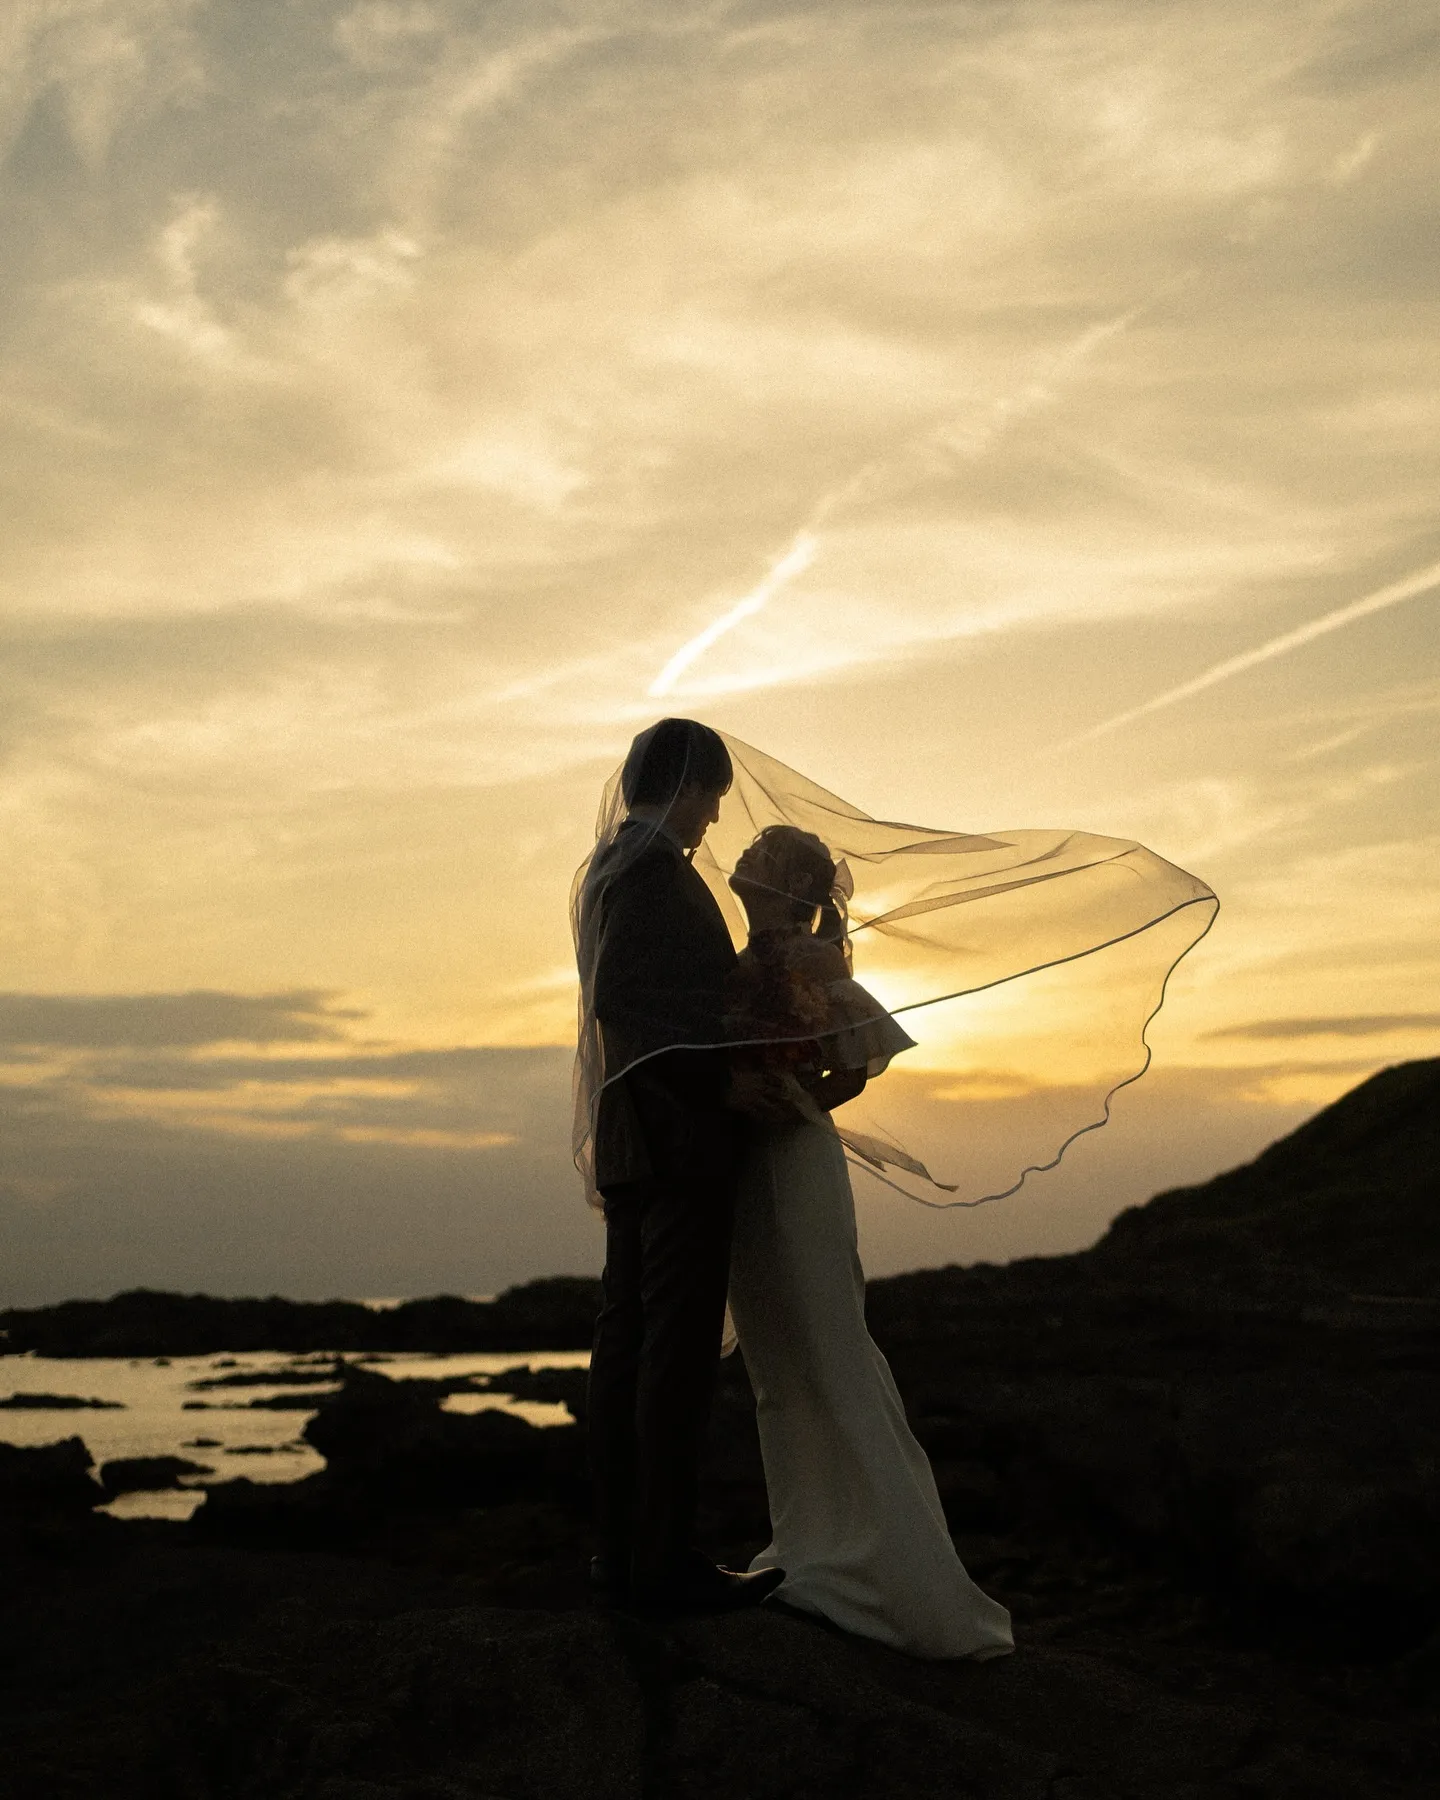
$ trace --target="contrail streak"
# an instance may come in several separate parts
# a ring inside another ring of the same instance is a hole
[[[1435,563],[1416,573],[1216,665],[1188,681],[1053,746],[1061,751],[1097,739],[1144,717],[1189,698],[1232,677],[1303,646],[1359,620],[1440,587],[1440,563]]]
[[[818,549],[818,540],[808,532],[801,531],[785,554],[775,562],[757,586],[725,613],[680,648],[670,659],[648,689],[650,697],[661,697],[670,693],[679,677],[720,639],[745,619],[761,611],[774,594],[810,566]]]
[[[863,502],[883,497],[887,489],[907,486],[931,472],[937,455],[949,459],[957,453],[951,437],[957,421],[949,416],[905,441],[899,448],[867,460],[853,474],[819,498],[788,549],[753,590],[674,653],[647,690],[652,699],[669,695],[682,675],[718,641],[746,619],[761,611],[777,593],[812,564],[820,547],[819,534],[835,514]],[[1051,358],[1043,376],[1032,379],[1018,392],[1000,397],[971,432],[972,440],[961,454],[979,455],[1010,425],[1057,398],[1053,384],[1079,369],[1100,345],[1127,329],[1155,300],[1090,326]],[[1177,284],[1171,282],[1156,299],[1169,294]]]

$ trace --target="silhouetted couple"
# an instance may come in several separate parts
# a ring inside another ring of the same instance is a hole
[[[742,793],[727,806],[729,882],[713,857],[697,870],[693,859],[731,791],[734,770],[725,739],[691,720],[667,719],[638,736],[602,807],[596,850],[577,878],[573,911],[582,993],[577,1090],[577,1154],[603,1207],[607,1236],[604,1294],[590,1369],[589,1423],[598,1547],[591,1574],[600,1600],[660,1613],[722,1611],[779,1598],[917,1655],[985,1657],[1012,1649],[1008,1614],[970,1582],[952,1546],[928,1462],[909,1430],[888,1367],[866,1331],[849,1168],[829,1109],[854,1096],[913,1040],[850,975],[844,915],[848,876],[819,835],[782,821],[755,832],[756,809]],[[728,1298],[756,1398],[774,1540],[745,1573],[719,1568],[694,1547],[699,1466],[718,1368]],[[740,951],[726,920],[732,893],[743,905],[749,932]]]

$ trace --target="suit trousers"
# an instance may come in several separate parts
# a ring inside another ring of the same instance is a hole
[[[604,1190],[607,1252],[603,1281],[604,1297],[595,1332],[588,1391],[588,1435],[599,1548],[618,1570],[631,1569],[637,1582],[662,1583],[681,1569],[692,1550],[701,1457],[716,1381],[727,1291],[738,1165],[738,1145],[722,1144],[706,1163]]]

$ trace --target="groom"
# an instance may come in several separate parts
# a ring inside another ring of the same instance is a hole
[[[600,1602],[673,1613],[723,1611],[760,1602],[784,1577],[778,1569],[743,1574],[716,1567],[693,1547],[700,1456],[718,1368],[740,1147],[740,1119],[725,1106],[729,1065],[723,1049],[651,1049],[636,1021],[662,1014],[676,1023],[669,1040],[714,1039],[735,954],[720,908],[690,862],[732,781],[731,759],[719,734],[689,719],[664,719],[635,739],[620,778],[628,817],[591,872],[599,910],[593,997],[608,1069],[623,1070],[601,1090],[595,1129],[595,1180],[604,1201],[607,1255],[589,1379],[588,1426],[599,1548],[590,1572]]]

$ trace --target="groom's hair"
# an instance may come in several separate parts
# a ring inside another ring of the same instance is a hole
[[[722,794],[730,788],[733,777],[732,762],[723,739],[715,730],[688,718],[665,718],[638,735],[633,741],[621,773],[622,794],[626,805],[667,805],[677,797],[683,787],[694,784],[709,792]]]

